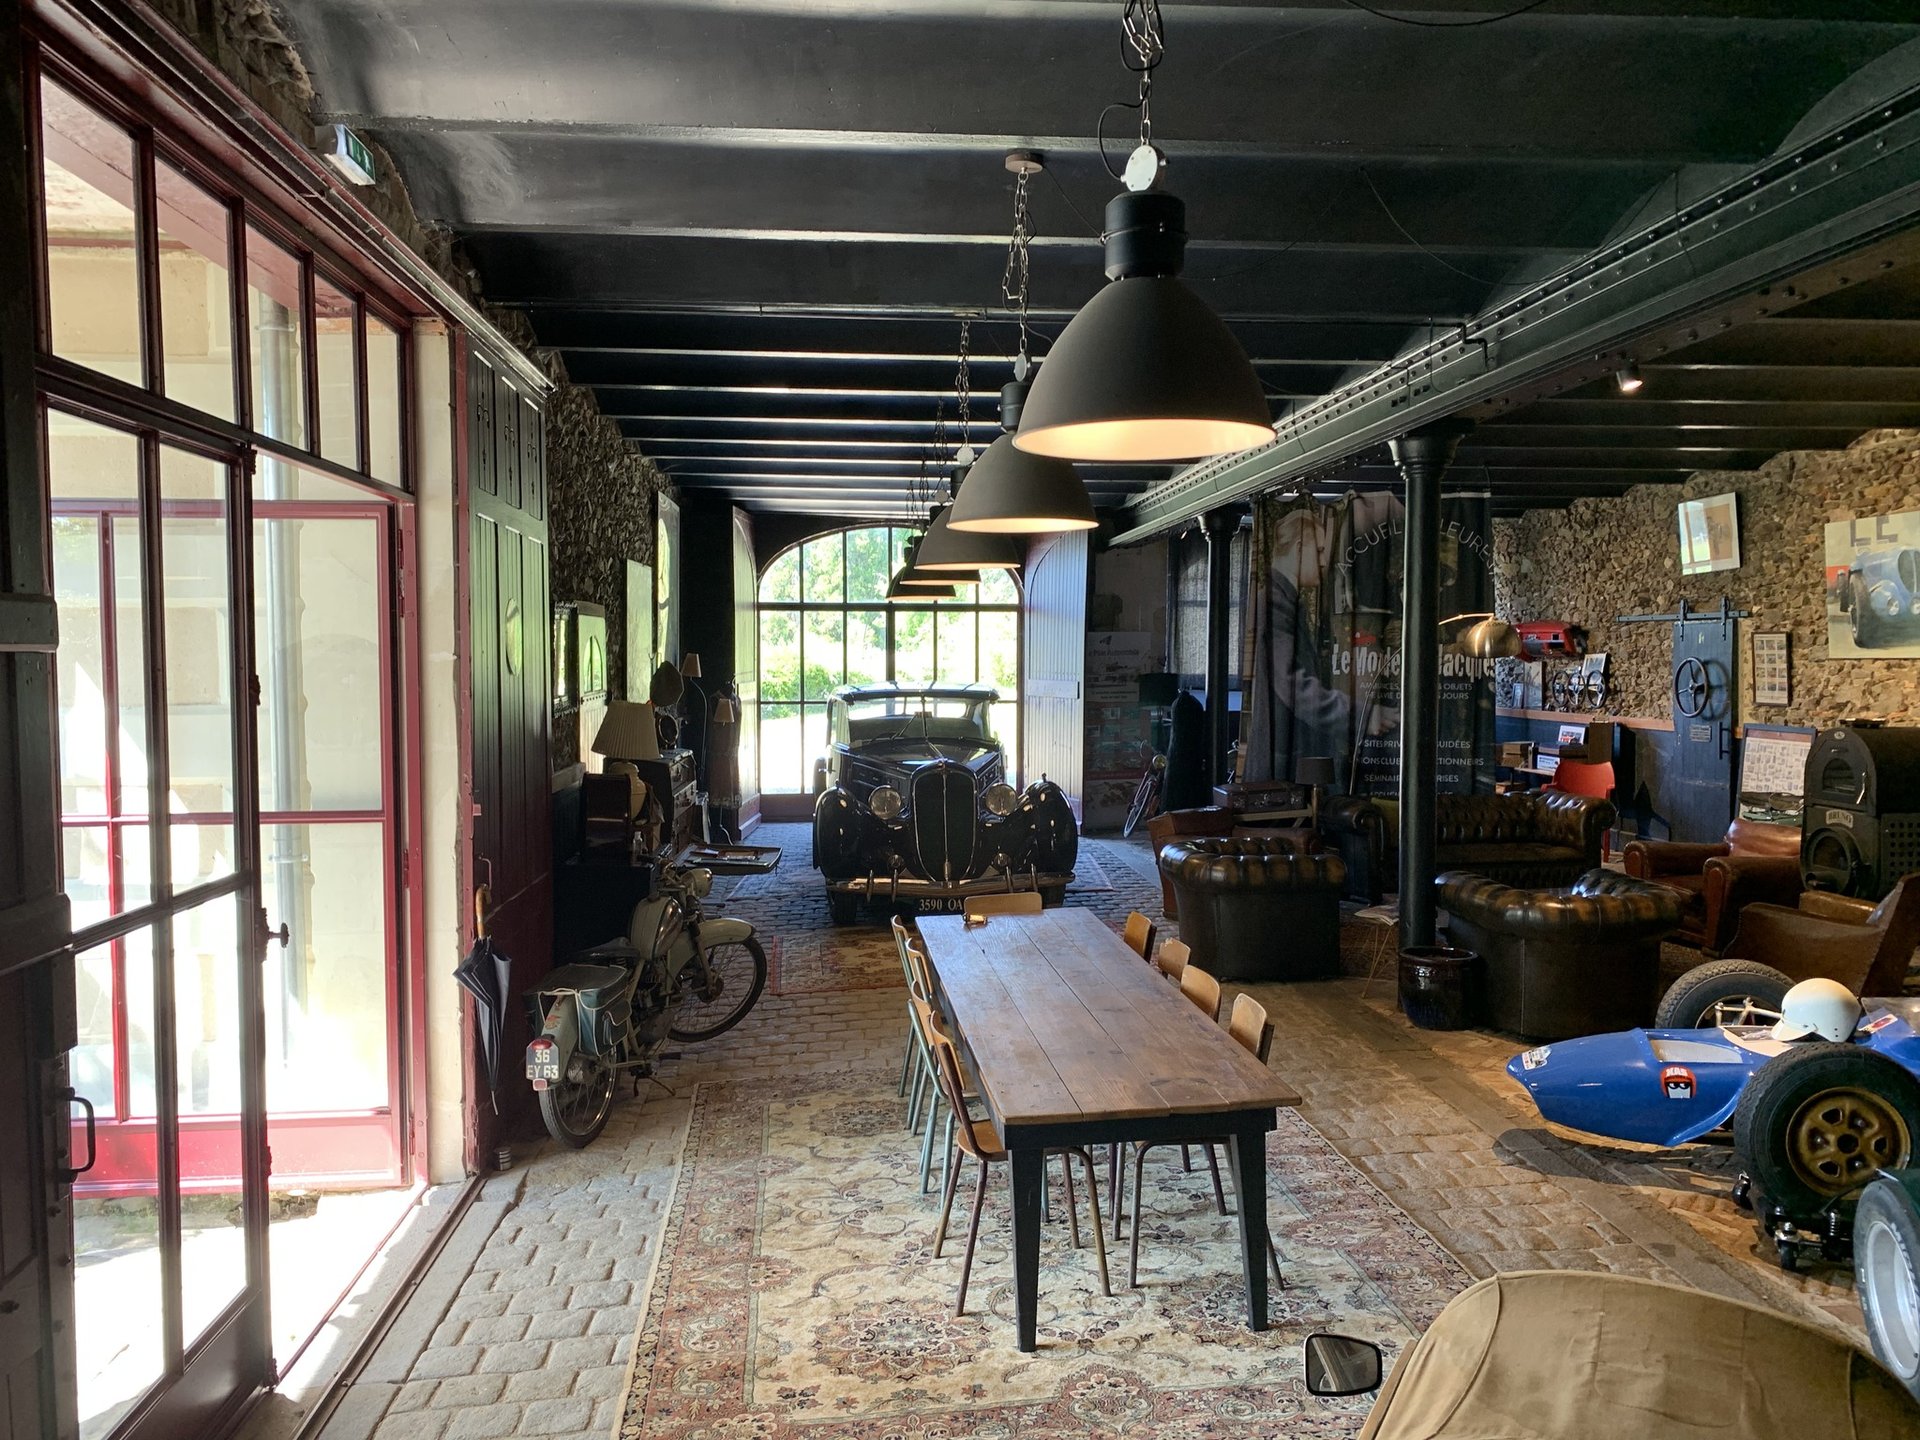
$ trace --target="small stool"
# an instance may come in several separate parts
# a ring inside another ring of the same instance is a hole
[[[1380,936],[1361,995],[1365,998],[1385,957],[1392,945],[1399,924],[1398,903],[1387,903],[1364,908],[1356,912],[1352,918],[1357,921],[1380,927]]]

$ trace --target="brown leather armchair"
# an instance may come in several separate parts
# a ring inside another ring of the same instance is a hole
[[[1629,842],[1622,851],[1626,873],[1634,878],[1656,882],[1679,891],[1683,897],[1682,922],[1676,938],[1698,945],[1707,955],[1719,955],[1733,938],[1741,910],[1748,904],[1762,902],[1792,907],[1803,890],[1799,862],[1800,830],[1796,827],[1734,819],[1721,843],[1694,844],[1642,839]]]
[[[1170,880],[1181,902],[1181,937],[1191,948],[1191,962],[1221,980],[1262,981],[1325,978],[1337,973],[1339,957],[1339,895],[1346,877],[1344,863],[1336,856],[1302,852],[1287,838],[1232,837],[1191,839],[1169,845],[1159,860],[1161,875]]]
[[[1208,806],[1164,812],[1147,820],[1147,830],[1157,865],[1160,857],[1170,845],[1197,838],[1256,838],[1270,840],[1299,853],[1313,853],[1319,849],[1318,836],[1311,830],[1250,826],[1237,823],[1235,811],[1223,806]],[[1177,895],[1168,871],[1160,869],[1164,917],[1178,919]]]
[[[1618,814],[1607,799],[1555,791],[1505,795],[1439,795],[1436,800],[1436,869],[1471,871],[1517,887],[1568,885],[1601,864],[1603,838]],[[1376,905],[1397,882],[1397,835],[1377,801],[1364,797],[1332,797],[1322,802],[1319,824],[1327,844],[1338,851],[1347,865],[1348,894]]]
[[[1895,996],[1904,993],[1916,946],[1920,944],[1920,875],[1904,877],[1879,904],[1819,891],[1804,891],[1794,908],[1759,902],[1742,910],[1736,935],[1725,951],[1726,958],[1752,960],[1772,966],[1796,981],[1813,978],[1837,979],[1862,996]]]

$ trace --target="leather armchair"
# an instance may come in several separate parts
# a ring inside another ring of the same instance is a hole
[[[1193,838],[1169,845],[1159,858],[1160,873],[1171,881],[1181,912],[1181,939],[1191,947],[1191,962],[1222,980],[1260,981],[1328,978],[1339,971],[1339,895],[1346,878],[1345,864],[1335,854],[1303,853],[1287,840],[1256,837]]]
[[[1725,951],[1726,957],[1756,961],[1774,967],[1796,981],[1821,977],[1838,980],[1862,996],[1896,996],[1905,992],[1916,945],[1920,945],[1920,876],[1907,876],[1879,904],[1819,891],[1803,891],[1794,907],[1763,903],[1750,904],[1742,911],[1734,938]]]
[[[1231,835],[1234,824],[1232,811],[1222,805],[1198,808],[1166,811],[1149,819],[1146,828],[1154,852],[1156,867],[1167,846],[1183,839],[1208,837],[1219,838]],[[1160,873],[1163,902],[1163,914],[1168,918],[1178,919],[1177,899],[1168,873],[1162,869]]]
[[[1556,1039],[1650,1024],[1659,998],[1659,942],[1679,924],[1682,902],[1675,890],[1595,868],[1568,887],[1548,890],[1516,888],[1478,874],[1454,871],[1436,877],[1437,904],[1448,914],[1451,943],[1476,951],[1484,960],[1486,1018],[1493,1026],[1533,1038]]]
[[[1694,844],[1641,839],[1629,842],[1622,851],[1626,874],[1672,887],[1683,895],[1682,923],[1677,937],[1698,945],[1708,955],[1720,955],[1734,936],[1740,913],[1746,905],[1761,902],[1792,906],[1803,890],[1799,862],[1800,833],[1797,827],[1735,820],[1720,843]]]
[[[1440,795],[1436,802],[1436,869],[1471,871],[1517,886],[1565,886],[1600,865],[1604,836],[1618,815],[1612,803],[1604,798],[1549,791],[1509,795]],[[1397,838],[1377,801],[1349,796],[1329,799],[1321,806],[1321,828],[1326,838],[1347,863],[1350,895],[1376,905],[1397,882]]]

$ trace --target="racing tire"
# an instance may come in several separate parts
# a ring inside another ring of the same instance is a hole
[[[1733,1137],[1739,1162],[1766,1200],[1797,1221],[1809,1220],[1871,1180],[1881,1170],[1913,1165],[1920,1131],[1920,1080],[1890,1058],[1849,1043],[1804,1041],[1764,1064],[1744,1087],[1733,1116]]]
[[[610,1065],[598,1064],[588,1079],[577,1083],[563,1079],[538,1092],[542,1121],[551,1136],[560,1143],[575,1149],[583,1148],[597,1138],[606,1125],[612,1109],[615,1086],[615,1072]]]
[[[1873,1354],[1916,1398],[1920,1398],[1920,1217],[1896,1178],[1880,1177],[1864,1189],[1858,1203],[1852,1232],[1856,1288]]]
[[[1700,965],[1684,973],[1662,996],[1654,1021],[1655,1029],[1690,1029],[1773,1022],[1778,1019],[1781,1003],[1794,982],[1779,970],[1751,960],[1724,960]]]
[[[684,1042],[699,1042],[713,1039],[729,1030],[750,1012],[765,988],[769,971],[764,949],[756,936],[750,935],[739,941],[730,941],[712,946],[707,952],[707,962],[722,985],[716,999],[723,999],[731,989],[738,996],[728,1008],[718,1011],[703,1025],[676,1023],[688,1013],[688,1004],[683,1000],[669,1029],[669,1038]]]
[[[1872,609],[1867,588],[1856,575],[1851,582],[1851,601],[1848,611],[1851,635],[1856,646],[1863,648],[1877,648],[1884,643],[1884,621]]]
[[[831,922],[836,926],[849,926],[859,922],[861,910],[861,897],[857,893],[828,890],[827,899]]]

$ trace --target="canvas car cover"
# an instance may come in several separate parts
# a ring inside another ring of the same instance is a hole
[[[1868,1355],[1827,1332],[1779,1314],[1696,1291],[1613,1275],[1552,1271],[1496,1275],[1462,1292],[1400,1360],[1375,1404],[1360,1440],[1751,1440],[1910,1440],[1920,1433],[1920,1405]]]

